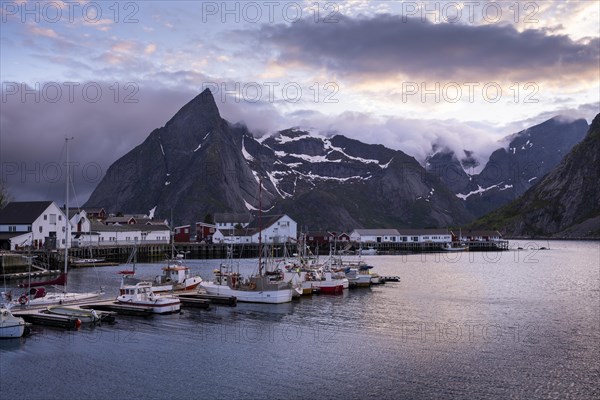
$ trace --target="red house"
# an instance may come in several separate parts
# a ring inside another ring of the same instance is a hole
[[[212,244],[212,239],[213,235],[216,231],[216,225],[202,222],[196,222],[196,241],[200,242],[204,241]]]
[[[349,242],[350,240],[350,238],[349,234],[345,233],[342,233],[338,236],[337,241],[340,242]]]
[[[179,243],[186,242],[190,242],[190,225],[186,225],[182,226],[176,227],[174,229],[174,242]]]

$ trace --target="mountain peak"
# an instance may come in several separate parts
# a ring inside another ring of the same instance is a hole
[[[204,113],[214,113],[220,116],[220,114],[213,95],[211,91],[207,88],[198,95],[182,108],[182,110],[188,106],[188,105],[192,105],[196,112],[201,110]]]

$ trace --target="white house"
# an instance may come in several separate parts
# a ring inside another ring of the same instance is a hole
[[[213,243],[237,244],[244,243],[251,243],[252,239],[250,232],[246,229],[230,229],[218,228],[215,232],[212,237]]]
[[[297,239],[297,223],[287,215],[268,215],[262,216],[261,221],[255,219],[243,229],[230,229],[218,228],[213,237],[214,243],[258,243],[261,235],[261,242],[267,244],[276,244],[289,242]],[[262,231],[258,228],[261,224]]]
[[[499,241],[502,239],[502,235],[498,231],[488,230],[460,230],[458,236],[460,241]]]
[[[400,234],[397,229],[355,229],[350,235],[350,240],[353,241],[363,243],[384,243],[389,242],[391,243],[398,242]]]
[[[128,224],[122,225],[116,224],[108,225],[93,222],[90,231],[86,232],[80,232],[75,234],[73,244],[78,247],[95,246],[109,246],[133,244],[137,244],[141,245],[148,244],[166,244],[170,243],[170,231],[169,227],[165,225],[145,224]]]
[[[452,233],[446,229],[399,229],[400,237],[399,242],[410,243],[448,243],[452,242]]]
[[[13,250],[19,247],[31,246],[35,248],[64,248],[66,243],[65,239],[66,223],[66,217],[62,210],[52,201],[34,201],[30,202],[12,202],[6,205],[5,209],[0,210],[0,242],[3,247]]]
[[[69,209],[69,218],[71,225],[71,230],[72,234],[80,232],[89,232],[90,230],[91,223],[87,213],[85,210],[75,209]]]

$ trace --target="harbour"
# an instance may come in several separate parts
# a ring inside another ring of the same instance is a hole
[[[597,261],[600,254],[599,242],[553,242],[551,251],[536,251],[546,243],[516,241],[514,245],[525,249],[494,253],[424,254],[364,257],[381,276],[400,276],[400,282],[350,290],[339,296],[312,295],[284,304],[212,304],[209,309],[183,307],[181,313],[148,317],[117,315],[116,323],[87,326],[74,330],[34,325],[29,337],[0,341],[3,394],[12,398],[20,393],[19,376],[34,375],[38,383],[27,392],[35,398],[61,398],[80,395],[95,399],[115,398],[115,391],[146,398],[188,398],[191,394],[213,398],[308,398],[326,394],[332,398],[399,397],[422,398],[524,397],[533,399],[553,397],[592,398],[597,396],[598,347],[597,304],[600,297]],[[123,266],[73,270],[71,280],[74,289],[87,291],[97,287],[96,279],[115,297],[119,286],[118,272]],[[187,260],[192,269],[207,279],[223,260]],[[61,385],[58,377],[66,374],[73,377],[86,376],[86,388]],[[146,366],[159,360],[166,366],[158,380],[146,379]],[[139,264],[138,272],[146,277],[158,274],[162,264]],[[246,273],[256,267],[256,260],[240,260],[240,269]],[[331,391],[331,384],[352,390]],[[57,371],[40,375],[39,370]]]

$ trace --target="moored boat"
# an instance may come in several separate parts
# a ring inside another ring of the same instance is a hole
[[[290,302],[293,296],[293,292],[301,293],[301,287],[283,279],[284,274],[268,274],[251,276],[247,278],[241,277],[239,273],[233,272],[225,266],[220,267],[222,268],[214,271],[215,275],[214,281],[210,282],[203,281],[200,286],[209,294],[227,296],[235,296],[239,302],[265,303],[276,304]]]
[[[453,246],[452,244],[448,243],[446,245],[442,247],[442,250],[446,251],[455,252],[467,251],[468,249],[468,247],[460,245],[458,246]]]
[[[46,312],[52,314],[67,316],[71,317],[75,317],[80,320],[81,323],[96,323],[104,321],[109,322],[114,321],[114,315],[111,313],[101,312],[103,311],[98,312],[92,309],[85,309],[77,307],[71,306],[55,305],[53,306],[49,306],[46,308]]]
[[[202,282],[202,278],[198,275],[192,275],[191,268],[185,266],[180,258],[176,258],[175,262],[168,263],[170,264],[162,268],[163,273],[155,278],[153,285],[153,292],[164,292],[178,290],[192,290],[197,288]]]
[[[15,317],[11,312],[9,308],[2,306],[0,309],[0,338],[17,338],[22,337],[24,333],[27,325],[23,318],[19,317]]]
[[[119,303],[143,307],[152,310],[153,313],[160,314],[172,313],[180,311],[181,304],[180,300],[176,297],[168,295],[162,295],[154,292],[151,282],[139,282],[134,285],[124,285],[121,289],[123,293],[116,298]]]

